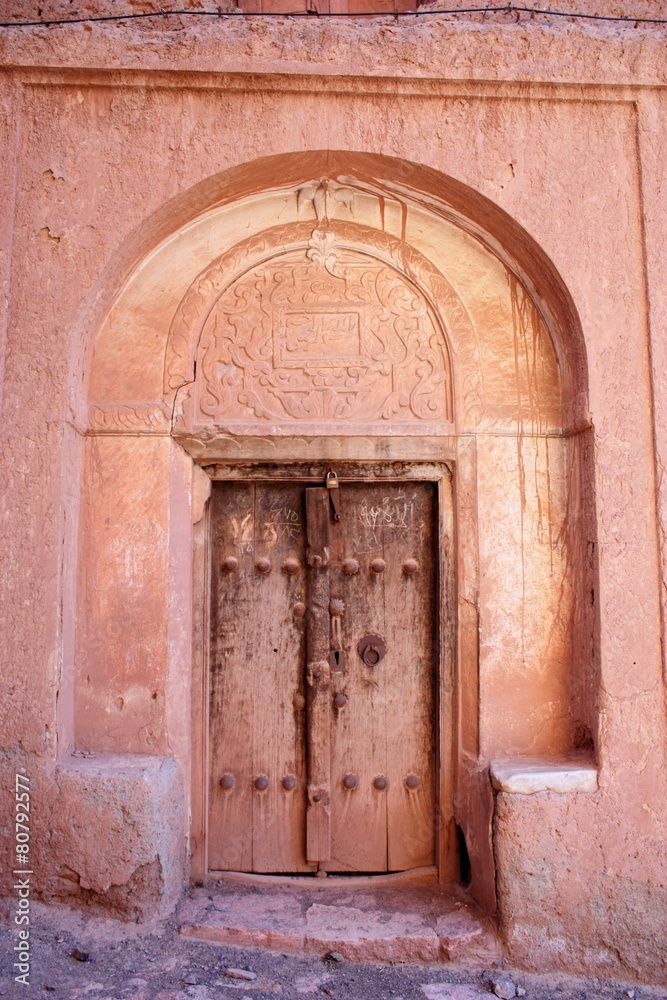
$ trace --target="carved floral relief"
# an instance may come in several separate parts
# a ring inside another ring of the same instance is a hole
[[[141,434],[145,433],[170,434],[171,428],[172,409],[165,401],[149,402],[141,402],[124,403],[94,403],[89,405],[88,414],[88,428],[90,433],[103,434]]]
[[[362,251],[341,245],[332,231],[315,229],[306,247],[289,250],[253,267],[230,284],[215,303],[204,324],[197,351],[196,378],[182,412],[185,427],[246,425],[250,422],[329,425],[339,433],[368,424],[392,422],[401,425],[428,422],[435,429],[448,430],[452,420],[451,372],[444,335],[428,302],[418,288],[393,267]]]

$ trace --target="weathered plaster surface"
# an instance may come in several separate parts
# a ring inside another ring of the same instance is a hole
[[[169,912],[180,893],[183,867],[182,834],[183,826],[181,773],[174,759],[124,753],[120,755],[99,754],[89,758],[70,758],[57,766],[44,793],[50,800],[54,830],[44,837],[46,831],[45,816],[40,819],[42,834],[36,853],[51,875],[40,888],[46,897],[83,899],[127,918]],[[47,862],[46,855],[53,853],[58,858],[58,868]]]
[[[169,550],[168,511],[168,481],[170,441],[162,437],[150,439],[98,435],[87,442],[88,462],[85,535],[87,556],[82,584],[85,603],[81,616],[80,653],[75,688],[78,692],[77,738],[81,746],[97,751],[143,753],[162,753],[166,752],[165,713],[166,654],[169,614],[164,584],[168,577]],[[140,640],[127,642],[130,635]]]
[[[3,522],[3,729],[9,778],[19,760],[35,776],[45,896],[75,883],[127,915],[133,878],[144,880],[135,895],[146,912],[172,900],[184,857],[184,797],[164,756],[186,761],[189,753],[189,583],[190,459],[169,439],[170,405],[160,403],[166,320],[193,278],[255,223],[257,208],[217,209],[284,183],[346,169],[421,186],[423,200],[451,197],[465,184],[470,216],[520,268],[538,300],[557,299],[552,263],[581,322],[587,365],[592,445],[580,461],[595,466],[581,490],[565,482],[574,440],[549,442],[549,484],[543,445],[530,435],[479,438],[479,495],[469,502],[480,514],[479,593],[465,592],[468,631],[480,624],[480,767],[495,753],[556,753],[570,747],[577,718],[583,745],[593,737],[600,767],[597,793],[497,795],[493,835],[502,923],[513,959],[538,968],[556,964],[664,979],[666,847],[664,612],[667,435],[664,277],[667,255],[663,170],[667,130],[664,29],[514,21],[289,22],[236,19],[166,29],[148,25],[0,31],[0,147],[2,156],[0,333],[5,337],[2,430],[5,450]],[[498,307],[500,263],[475,271],[480,246],[468,234],[440,239],[415,207],[410,235],[468,298],[476,329],[506,328],[507,299]],[[592,543],[591,518],[598,534],[581,570],[591,603],[570,635],[550,602],[545,620],[533,596],[562,583],[563,608],[573,599],[573,552]],[[109,832],[104,851],[70,821],[92,793]],[[525,513],[531,524],[521,580],[502,555],[517,548],[516,519],[524,504],[516,473],[525,464]],[[130,832],[117,816],[128,801],[141,819],[128,866],[115,865]],[[106,762],[106,752],[135,753],[162,775],[155,785],[141,772]],[[90,401],[97,431],[114,421],[105,404],[124,403],[120,432],[85,438]],[[582,707],[571,716],[570,681],[548,667],[572,658]],[[567,336],[554,334],[560,374],[569,385]],[[493,546],[493,524],[503,525],[509,549]],[[503,382],[496,370],[487,387],[503,403]],[[68,755],[75,744],[100,754],[84,761]],[[259,212],[281,212],[278,194]],[[295,152],[297,161],[259,159]],[[312,154],[329,148],[362,155]],[[527,583],[525,604],[511,604]],[[160,879],[171,886],[158,903]],[[492,600],[501,585],[511,599]]]
[[[636,829],[616,827],[611,837],[609,805],[600,794],[559,795],[548,791],[533,795],[513,795],[502,792],[497,796],[494,826],[501,906],[501,923],[512,953],[521,964],[564,970],[573,966],[616,973],[619,968],[664,984],[667,971],[662,943],[667,925],[667,897],[662,883],[653,875],[665,865],[665,842],[649,819]],[[634,804],[618,802],[618,810],[634,810]],[[650,866],[639,859],[651,857]],[[534,927],[542,928],[536,936]]]
[[[572,591],[565,545],[564,443],[560,438],[483,437],[478,444],[480,532],[480,743],[483,756],[559,753],[572,745],[573,732],[569,666],[572,660]]]
[[[221,52],[219,23],[188,20],[171,31],[168,53],[164,45],[165,30],[147,23],[99,26],[64,25],[56,29],[11,29],[2,35],[3,63],[35,67],[80,66],[103,69],[202,71],[216,74],[257,72],[364,77],[385,77],[389,79],[508,80],[549,83],[664,84],[666,71],[662,56],[664,27],[573,24],[560,21],[526,23],[509,16],[501,22],[456,18],[388,19],[372,23],[357,21],[341,22],[231,18],[223,20],[225,46]]]
[[[660,164],[664,164],[667,153],[667,96],[660,91],[643,94],[638,102],[638,153],[640,157],[643,204],[643,236],[645,249],[646,271],[647,320],[649,333],[648,348],[650,354],[657,485],[659,542],[662,553],[661,594],[663,629],[663,648],[667,648],[664,630],[667,619],[667,567],[665,563],[667,536],[667,481],[664,474],[667,463],[667,416],[663,402],[667,396],[667,292],[664,279],[667,263],[667,212],[664,176]]]

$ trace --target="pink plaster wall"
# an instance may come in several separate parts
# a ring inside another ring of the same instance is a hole
[[[19,760],[47,786],[76,741],[97,750],[188,758],[190,736],[179,702],[188,680],[189,584],[178,571],[189,550],[189,463],[167,437],[85,437],[87,400],[136,382],[146,400],[158,367],[140,373],[137,357],[125,351],[88,385],[96,336],[132,268],[195,215],[255,182],[266,185],[269,167],[246,168],[260,157],[331,148],[399,158],[396,175],[405,179],[415,162],[469,187],[471,215],[492,228],[547,300],[537,245],[561,277],[582,327],[587,357],[599,584],[592,603],[599,626],[598,669],[583,681],[586,722],[595,729],[601,783],[591,810],[581,798],[500,796],[494,830],[501,920],[513,958],[538,967],[555,963],[555,937],[568,966],[665,978],[653,943],[665,934],[665,678],[663,658],[666,500],[662,470],[667,459],[666,356],[667,221],[662,177],[667,119],[663,30],[494,21],[359,24],[255,22],[236,19],[221,29],[210,23],[167,29],[161,26],[0,30],[1,280],[0,325],[3,347],[3,629],[2,711],[8,775]],[[486,754],[517,748],[513,732],[494,734],[500,690],[491,673],[482,679],[481,739]],[[149,815],[146,836],[158,846],[137,855],[136,868],[173,851]],[[58,794],[44,791],[35,803],[55,830],[67,814]],[[116,545],[119,518],[135,540],[131,552]],[[556,732],[543,746],[559,750],[570,738]],[[66,864],[63,858],[45,854],[44,865]],[[500,209],[495,218],[480,195]],[[558,678],[552,700],[564,697]]]
[[[166,750],[165,717],[165,694],[169,610],[164,582],[168,579],[169,553],[168,494],[170,441],[167,437],[152,438],[92,437],[87,443],[85,511],[82,526],[81,627],[75,687],[77,694],[76,732],[79,745],[91,750],[158,754]]]

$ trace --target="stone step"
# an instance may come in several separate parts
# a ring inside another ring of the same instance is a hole
[[[221,879],[190,891],[177,913],[181,934],[201,940],[229,945],[259,947],[290,954],[339,952],[346,960],[359,962],[409,962],[433,964],[453,961],[462,965],[487,964],[501,955],[494,929],[460,887],[431,885],[392,885],[373,887],[369,879],[361,886],[347,887],[344,879],[329,878],[325,889],[321,880],[312,880],[307,886],[258,884]]]

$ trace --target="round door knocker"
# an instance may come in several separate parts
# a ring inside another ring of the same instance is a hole
[[[386,653],[386,644],[381,636],[374,634],[368,634],[359,641],[357,649],[360,656],[365,665],[376,668]]]

